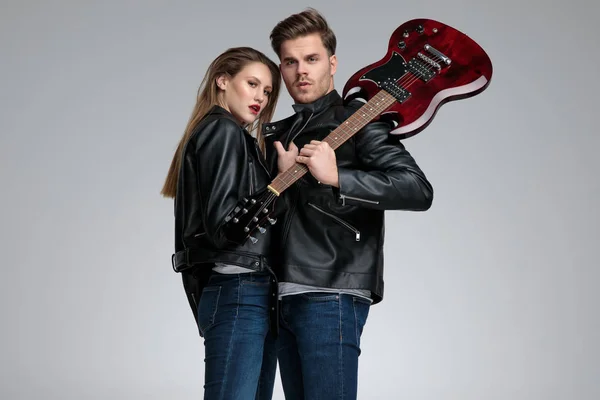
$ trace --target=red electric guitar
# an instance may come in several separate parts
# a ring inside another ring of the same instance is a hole
[[[343,89],[342,95],[346,103],[354,99],[360,99],[364,104],[324,139],[335,150],[371,121],[378,119],[390,120],[395,126],[391,133],[402,139],[415,135],[427,127],[442,104],[454,100],[464,99],[479,94],[488,87],[492,76],[491,60],[483,49],[467,35],[443,23],[428,19],[414,19],[399,26],[391,36],[386,55],[380,60],[361,69],[350,78]],[[231,241],[242,244],[249,239],[255,243],[258,239],[252,234],[257,230],[264,234],[266,225],[276,223],[272,216],[275,201],[280,194],[309,171],[304,164],[297,164],[281,174],[262,192],[245,201],[227,219],[226,232]]]

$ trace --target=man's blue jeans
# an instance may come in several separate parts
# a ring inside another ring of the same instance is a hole
[[[270,400],[272,396],[277,364],[275,341],[269,332],[269,285],[270,279],[268,275],[259,273],[225,274],[214,273],[202,293],[198,306],[198,323],[200,334],[205,338],[205,400]]]
[[[360,338],[369,313],[370,302],[362,298],[344,294],[318,293],[307,293],[285,296],[281,298],[280,319],[280,332],[277,349],[281,378],[286,400],[353,400],[357,399],[358,373],[358,360],[360,353]]]

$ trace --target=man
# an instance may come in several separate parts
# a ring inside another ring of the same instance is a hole
[[[278,356],[283,387],[287,399],[356,399],[360,337],[371,306],[383,299],[383,267],[384,209],[423,211],[430,208],[433,196],[432,186],[405,147],[389,134],[391,127],[383,122],[370,123],[334,152],[322,139],[338,126],[362,104],[359,100],[345,105],[334,87],[333,77],[337,69],[336,38],[323,17],[312,8],[277,23],[271,34],[271,44],[280,61],[280,70],[287,89],[294,101],[295,114],[286,119],[262,126],[267,142],[267,156],[272,170],[282,172],[296,162],[306,164],[310,172],[281,194],[281,201],[285,202],[285,211],[275,226],[279,240],[280,259],[276,271],[279,281],[280,329],[278,341]]]

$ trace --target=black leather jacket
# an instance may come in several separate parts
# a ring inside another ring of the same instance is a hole
[[[202,290],[211,274],[215,261],[250,268],[257,271],[270,271],[271,229],[260,235],[258,243],[253,243],[249,240],[243,246],[236,245],[227,239],[224,229],[226,218],[244,197],[250,196],[256,191],[267,186],[272,180],[256,141],[234,118],[232,114],[216,105],[199,124],[186,146],[184,152],[175,202],[175,253],[172,257],[173,268],[177,272],[181,272],[185,291],[194,316],[197,321],[197,306]]]
[[[284,201],[286,210],[274,227],[278,243],[277,274],[280,281],[335,288],[370,289],[375,304],[382,300],[384,288],[383,272],[384,210],[401,210],[424,211],[431,207],[433,196],[432,186],[405,147],[389,134],[390,126],[384,122],[372,122],[335,150],[339,174],[339,188],[320,184],[309,172],[283,193],[278,201]],[[267,140],[267,158],[272,175],[277,172],[277,154],[273,145],[274,140],[280,140],[286,149],[292,139],[299,149],[312,140],[322,140],[364,103],[357,101],[345,105],[335,90],[312,103],[294,105],[295,114],[281,121],[265,124],[262,128]]]

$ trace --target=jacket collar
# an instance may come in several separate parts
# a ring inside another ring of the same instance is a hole
[[[304,111],[308,111],[314,113],[318,113],[324,109],[325,109],[342,99],[335,89],[311,103],[305,104],[297,104],[291,105],[296,113]]]
[[[286,131],[294,122],[300,114],[308,113],[317,114],[324,110],[328,109],[332,105],[336,103],[341,103],[342,99],[338,92],[335,89],[311,103],[303,104],[298,103],[291,105],[296,113],[280,121],[263,124],[262,129],[263,135],[267,137],[278,134],[283,131]]]
[[[206,115],[210,115],[212,114],[225,116],[226,117],[237,123],[237,124],[241,126],[240,122],[233,116],[233,114],[222,107],[218,105],[215,105],[211,108],[210,108]]]

